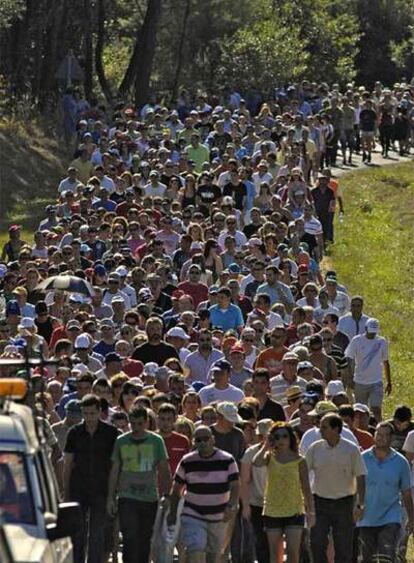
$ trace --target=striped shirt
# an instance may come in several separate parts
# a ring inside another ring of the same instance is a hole
[[[174,478],[175,482],[186,486],[186,490],[183,514],[195,518],[212,522],[222,521],[225,508],[230,499],[230,482],[238,480],[239,476],[237,464],[231,455],[215,447],[213,455],[207,458],[201,457],[197,451],[191,452],[183,457],[178,467]]]

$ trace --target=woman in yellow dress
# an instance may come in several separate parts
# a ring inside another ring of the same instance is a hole
[[[307,465],[305,459],[299,455],[296,437],[290,425],[284,422],[275,422],[271,427],[266,441],[253,459],[253,464],[257,466],[267,466],[267,477],[264,498],[263,521],[269,544],[271,563],[277,561],[284,539],[286,543],[287,563],[299,563],[300,550],[306,515],[307,527],[313,527],[315,518],[313,499],[310,488]]]

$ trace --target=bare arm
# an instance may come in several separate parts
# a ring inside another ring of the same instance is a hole
[[[407,489],[402,492],[403,502],[407,513],[408,519],[408,526],[410,533],[413,533],[414,529],[414,509],[412,496],[411,492],[411,488]]]
[[[168,462],[168,460],[161,460],[158,464],[158,472],[160,479],[160,492],[162,496],[169,494],[171,486],[171,474]]]
[[[392,390],[391,373],[390,364],[388,360],[386,360],[383,362],[386,381],[386,386],[385,391],[388,396],[391,392]]]
[[[254,465],[258,467],[266,466],[268,464],[270,452],[269,451],[269,445],[267,441],[266,441],[260,449],[255,455],[252,461],[252,465]]]
[[[307,513],[314,514],[315,511],[313,498],[310,487],[308,467],[305,459],[302,460],[299,466],[299,473],[302,491],[304,497],[305,505],[305,509]]]
[[[183,483],[174,482],[171,491],[170,496],[170,500],[169,511],[167,519],[168,526],[172,526],[175,524],[177,515],[177,509],[179,501],[183,493],[185,486]]]
[[[242,504],[243,514],[244,518],[249,519],[250,517],[249,490],[249,485],[251,481],[252,477],[252,468],[251,463],[244,463],[242,462],[240,466],[240,497]]]
[[[111,516],[115,515],[116,511],[116,496],[118,485],[120,470],[120,465],[119,461],[112,462],[110,475],[109,477],[108,488],[107,511]]]

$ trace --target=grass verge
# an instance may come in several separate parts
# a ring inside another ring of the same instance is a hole
[[[349,174],[339,179],[344,190],[345,210],[345,221],[336,225],[336,243],[332,246],[328,262],[338,273],[339,280],[348,287],[351,295],[359,294],[364,297],[366,313],[379,319],[381,324],[381,333],[390,340],[390,356],[393,384],[393,393],[385,402],[385,416],[390,415],[393,408],[403,402],[414,407],[414,349],[413,345],[414,327],[414,260],[411,248],[414,232],[414,163],[408,163],[379,168],[371,168]]]

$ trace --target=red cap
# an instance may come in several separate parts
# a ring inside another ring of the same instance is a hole
[[[177,299],[177,301],[181,297],[185,295],[184,291],[183,291],[179,289],[176,289],[172,292],[171,297],[173,299]]]
[[[17,224],[13,224],[9,226],[8,231],[9,233],[19,231],[17,230],[21,230],[22,226]]]

